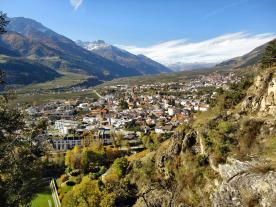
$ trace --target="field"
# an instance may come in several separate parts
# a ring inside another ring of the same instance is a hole
[[[41,94],[27,94],[29,93],[23,94],[17,94],[17,97],[12,102],[13,105],[18,103],[21,104],[34,104],[34,105],[46,103],[53,100],[66,99],[86,98],[93,98],[97,99],[98,97],[98,95],[92,90],[84,90],[86,91],[70,92],[71,91],[65,92],[60,92]]]
[[[90,77],[82,74],[71,73],[67,72],[60,72],[63,76],[54,80],[43,83],[34,84],[26,86],[17,91],[21,92],[19,93],[33,92],[31,91],[42,90],[48,90],[62,88],[67,88],[76,85],[85,81]]]
[[[201,75],[207,75],[213,72],[223,73],[231,71],[229,69],[219,68],[211,68],[209,69],[199,69],[195,70],[178,72],[170,73],[166,73],[158,75],[137,76],[133,77],[119,78],[111,80],[97,86],[95,88],[99,88],[107,86],[121,85],[126,84],[130,85],[158,83],[160,82],[165,83],[172,82],[183,81],[195,78]]]
[[[32,201],[31,206],[32,207],[50,207],[48,206],[53,207],[54,207],[54,203],[52,199],[51,191],[49,186],[45,187],[42,191],[42,192],[37,194]],[[50,206],[49,204],[49,200],[51,204],[51,206]]]

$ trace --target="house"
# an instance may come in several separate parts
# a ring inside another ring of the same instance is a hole
[[[155,127],[155,131],[157,134],[161,134],[165,132],[164,131],[162,127]]]
[[[83,117],[83,122],[86,123],[97,123],[97,118],[95,117]]]
[[[168,108],[168,114],[171,116],[175,115],[175,109],[173,108]]]
[[[102,127],[98,129],[98,138],[103,141],[103,144],[112,144],[111,132],[110,128]]]
[[[82,139],[78,137],[79,138],[71,137],[65,137],[62,139],[52,139],[51,141],[53,145],[53,148],[57,150],[69,150],[75,147],[76,146],[82,146]]]
[[[64,135],[68,134],[74,130],[76,130],[79,124],[78,123],[78,122],[70,120],[66,120],[62,119],[63,120],[59,120],[55,121],[55,129],[57,129],[60,133]]]
[[[26,109],[26,111],[29,115],[33,116],[37,114],[39,112],[37,108],[35,107],[30,107]]]

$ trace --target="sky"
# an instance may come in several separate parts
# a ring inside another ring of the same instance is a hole
[[[152,58],[165,64],[177,62],[218,62],[236,56],[243,55],[258,46],[274,38],[276,33],[276,0],[0,0],[0,10],[7,13],[10,17],[22,16],[34,19],[40,22],[51,29],[74,40],[92,41],[100,39],[112,44],[118,45],[136,54],[142,53]]]

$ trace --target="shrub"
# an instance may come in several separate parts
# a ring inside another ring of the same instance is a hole
[[[230,85],[230,90],[225,92],[224,95],[224,105],[223,103],[224,108],[228,109],[236,105],[241,102],[241,100],[245,97],[246,93],[246,90],[252,85],[253,81],[251,77],[247,77],[238,83],[234,83]]]
[[[128,165],[128,160],[124,157],[120,158],[117,158],[114,162],[112,166],[112,168],[114,171],[118,176],[119,177],[121,177],[125,175]]]
[[[222,133],[222,134],[231,132],[232,128],[232,124],[230,122],[224,121],[220,121],[218,124],[217,128],[220,133]]]
[[[209,163],[208,156],[206,155],[198,155],[197,157],[197,161],[199,166],[207,166]]]
[[[73,181],[68,180],[66,183],[67,186],[74,186],[76,183]]]
[[[262,121],[258,121],[253,119],[249,119],[244,121],[241,126],[241,129],[238,136],[239,138],[239,153],[244,154],[249,154],[251,150],[256,143],[257,139],[257,137],[259,134],[263,123]]]
[[[79,184],[82,180],[82,179],[81,175],[80,175],[76,177],[75,180],[76,184]]]
[[[115,207],[116,195],[115,193],[106,193],[108,194],[104,194],[103,198],[100,203],[100,207]]]

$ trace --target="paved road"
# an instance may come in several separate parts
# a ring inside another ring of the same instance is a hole
[[[102,98],[102,96],[95,90],[92,91],[100,98]]]

